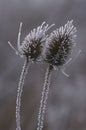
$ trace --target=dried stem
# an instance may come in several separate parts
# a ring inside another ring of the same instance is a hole
[[[42,130],[43,126],[44,116],[46,108],[47,100],[49,91],[50,81],[51,76],[51,72],[53,68],[53,66],[49,65],[48,66],[45,76],[45,81],[44,82],[42,94],[40,104],[38,116],[38,119],[37,130]]]
[[[20,112],[21,102],[21,98],[23,90],[24,83],[25,77],[26,76],[30,63],[29,65],[28,57],[25,61],[25,63],[24,63],[20,77],[18,86],[17,93],[16,106],[16,130],[21,130],[20,121]]]

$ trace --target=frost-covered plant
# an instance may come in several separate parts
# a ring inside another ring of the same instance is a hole
[[[43,126],[44,115],[45,113],[46,105],[48,96],[50,81],[51,74],[52,70],[57,68],[60,67],[61,67],[61,71],[67,76],[68,76],[64,71],[64,67],[70,62],[72,58],[68,58],[70,53],[71,53],[73,46],[75,46],[76,31],[76,27],[74,27],[73,22],[73,20],[71,20],[66,23],[64,27],[63,26],[58,29],[57,29],[51,33],[49,37],[47,38],[43,53],[44,61],[48,63],[48,67],[46,72],[44,85],[43,88],[41,100],[40,105],[38,117],[38,125],[37,130],[42,130]]]
[[[46,46],[44,50],[44,60],[48,63],[54,67],[59,68],[57,67],[62,66],[63,69],[63,66],[69,62],[71,58],[68,57],[71,55],[69,55],[72,51],[74,46],[76,45],[75,41],[76,37],[76,33],[77,31],[75,26],[74,28],[73,21],[73,20],[69,21],[65,24],[64,28],[63,26],[58,29],[55,30],[51,33],[46,42]]]
[[[21,98],[23,89],[25,77],[27,73],[28,68],[30,64],[30,63],[35,62],[41,62],[42,60],[41,55],[43,47],[45,43],[46,39],[49,36],[45,34],[47,33],[47,32],[53,25],[53,23],[50,27],[47,23],[46,25],[46,22],[43,22],[41,26],[39,26],[31,31],[28,35],[27,35],[22,43],[20,43],[20,39],[21,33],[22,23],[20,23],[19,31],[18,35],[18,39],[17,44],[18,50],[15,49],[10,42],[8,42],[9,44],[16,53],[17,54],[21,56],[21,57],[25,57],[25,62],[21,73],[19,82],[17,92],[16,107],[16,130],[21,130],[20,121],[20,114]]]
[[[20,26],[18,36],[18,40],[17,44],[18,46],[18,50],[15,49],[10,42],[8,42],[15,52],[22,57],[25,57],[25,62],[21,73],[17,91],[16,108],[16,130],[21,130],[20,121],[20,113],[21,99],[24,83],[25,77],[27,73],[30,63],[35,62],[44,62],[48,63],[48,67],[45,76],[45,80],[44,82],[42,94],[40,104],[38,116],[37,130],[42,130],[44,121],[44,117],[47,101],[49,90],[51,74],[52,70],[60,68],[62,73],[68,76],[64,71],[65,68],[67,64],[69,64],[72,59],[73,58],[69,58],[70,53],[71,55],[72,50],[75,45],[76,31],[76,27],[74,27],[73,22],[73,20],[72,20],[70,21],[69,21],[63,26],[53,31],[49,36],[46,34],[47,32],[54,24],[53,24],[50,26],[44,22],[43,21],[42,25],[33,30],[27,35],[22,43],[20,43],[20,39],[21,33],[22,23],[20,23]]]

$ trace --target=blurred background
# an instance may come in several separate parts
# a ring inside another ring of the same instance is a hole
[[[16,49],[17,45],[17,36],[19,27],[19,23],[22,21],[23,23],[21,41],[23,40],[25,36],[29,33],[30,30],[39,25],[45,20],[49,25],[55,22],[56,26],[52,28],[54,29],[61,26],[65,24],[69,20],[74,19],[74,24],[77,28],[77,45],[72,56],[73,58],[77,55],[79,48],[83,51],[78,57],[69,67],[67,67],[66,71],[70,76],[69,78],[65,77],[60,71],[53,71],[52,75],[49,95],[46,113],[44,126],[43,130],[86,130],[86,38],[86,11],[85,13],[86,7],[86,0],[0,0],[0,130],[15,130],[16,126],[15,121],[15,106],[18,82],[21,71],[24,61],[25,60],[16,55],[7,42],[9,40]],[[28,72],[25,83],[22,97],[21,116],[21,120],[22,130],[36,130],[37,124],[37,118],[38,110],[41,94],[44,78],[47,66],[46,64],[32,64]]]

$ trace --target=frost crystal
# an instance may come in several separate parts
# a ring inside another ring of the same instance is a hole
[[[64,64],[67,60],[68,56],[72,49],[73,45],[75,45],[76,31],[76,29],[73,24],[73,20],[69,21],[68,20],[67,24],[65,24],[64,28],[63,26],[58,29],[57,29],[51,33],[49,37],[47,38],[46,45],[44,52],[44,57],[46,62],[50,63],[52,65],[56,66],[60,66]]]

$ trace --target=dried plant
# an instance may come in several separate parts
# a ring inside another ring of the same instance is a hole
[[[44,61],[48,63],[49,64],[46,72],[44,85],[43,87],[42,96],[41,98],[39,111],[38,118],[38,125],[37,130],[42,130],[43,126],[43,123],[45,111],[48,95],[50,82],[51,73],[53,69],[57,67],[57,69],[60,65],[62,68],[62,72],[67,76],[68,76],[63,70],[64,66],[70,62],[71,60],[71,58],[68,59],[69,54],[71,53],[72,49],[75,44],[76,33],[76,29],[73,24],[73,20],[67,22],[63,28],[63,26],[58,29],[57,29],[51,33],[49,37],[47,38],[43,53]]]
[[[19,82],[17,92],[16,107],[16,130],[21,130],[20,121],[20,115],[21,99],[22,94],[24,83],[25,77],[27,73],[27,71],[29,67],[30,63],[35,62],[40,62],[42,60],[41,55],[44,44],[48,35],[46,35],[47,31],[53,26],[53,23],[50,27],[47,23],[46,25],[46,22],[43,22],[41,26],[40,26],[35,29],[34,29],[27,35],[22,43],[20,43],[20,39],[21,33],[22,23],[20,23],[19,31],[18,36],[18,40],[17,44],[18,46],[18,50],[15,49],[10,42],[8,42],[9,44],[16,53],[17,54],[21,56],[21,57],[25,57],[25,62],[21,73]]]
[[[40,104],[38,116],[37,130],[42,130],[44,121],[44,116],[46,108],[47,101],[49,89],[50,84],[51,74],[52,70],[56,68],[58,69],[60,66],[62,73],[63,73],[67,76],[68,76],[64,71],[65,68],[67,64],[69,64],[72,59],[73,58],[69,58],[70,53],[72,52],[72,48],[75,46],[76,30],[76,29],[73,24],[73,20],[71,20],[66,23],[64,27],[63,26],[58,29],[54,30],[49,36],[45,33],[55,24],[53,24],[50,26],[44,22],[43,21],[42,25],[33,30],[27,35],[22,43],[20,43],[20,39],[21,33],[22,23],[20,23],[20,26],[18,36],[18,43],[17,41],[18,46],[18,50],[15,49],[10,42],[8,42],[9,44],[16,53],[22,57],[25,57],[25,62],[21,73],[17,91],[16,108],[16,130],[21,130],[20,121],[20,115],[21,99],[24,83],[25,77],[27,73],[30,63],[35,62],[44,62],[48,63],[48,67],[45,76],[45,80],[44,82],[42,94]]]

